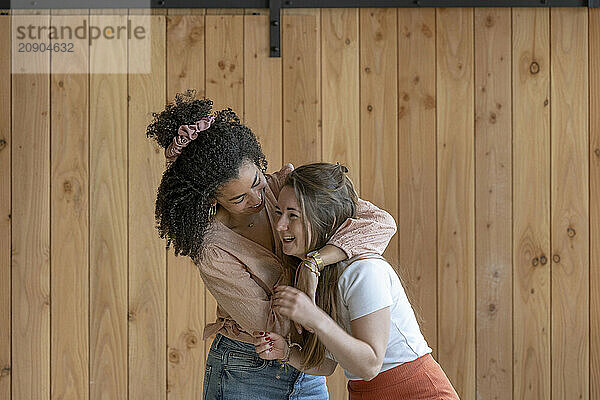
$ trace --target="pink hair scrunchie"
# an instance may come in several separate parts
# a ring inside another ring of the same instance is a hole
[[[181,125],[178,130],[178,135],[173,138],[173,142],[165,149],[165,156],[168,162],[170,163],[174,162],[181,153],[182,149],[187,146],[190,142],[198,137],[198,133],[208,129],[214,121],[214,116],[209,116],[198,121],[194,124],[190,125]]]

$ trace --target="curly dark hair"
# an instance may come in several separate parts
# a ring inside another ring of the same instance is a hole
[[[164,172],[158,188],[155,209],[155,217],[160,237],[167,240],[167,249],[172,244],[176,255],[190,256],[194,260],[201,256],[205,236],[210,226],[209,209],[216,198],[221,187],[232,179],[238,178],[240,168],[245,161],[252,161],[262,172],[266,172],[267,162],[257,138],[251,130],[242,124],[236,114],[230,108],[214,113],[215,119],[210,128],[200,133],[197,139],[190,142],[176,159]],[[181,125],[193,123],[211,115],[213,102],[208,99],[196,99],[196,91],[189,90],[184,93],[177,94],[175,100],[166,106],[162,112],[153,114],[154,119],[147,128],[146,136],[155,140],[162,147],[166,149],[176,136]]]

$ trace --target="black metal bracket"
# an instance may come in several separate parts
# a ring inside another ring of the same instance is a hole
[[[280,30],[281,22],[281,0],[270,0],[269,5],[270,12],[269,16],[270,20],[270,57],[281,57],[281,28]]]

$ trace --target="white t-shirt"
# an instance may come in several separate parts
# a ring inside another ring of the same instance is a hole
[[[406,362],[412,361],[432,351],[422,335],[412,308],[400,281],[395,271],[385,260],[377,258],[358,259],[348,265],[348,262],[338,264],[339,271],[337,304],[338,322],[351,336],[351,321],[389,306],[391,319],[389,339],[380,373]],[[351,380],[362,379],[345,371],[346,377]],[[327,351],[326,356],[334,360],[333,355]]]

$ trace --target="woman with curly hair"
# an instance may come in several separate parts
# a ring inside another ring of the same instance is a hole
[[[302,350],[292,349],[278,333],[267,332],[255,340],[256,351],[263,359],[284,358],[298,368],[319,368],[332,371],[339,361],[348,380],[349,400],[398,400],[403,399],[458,400],[458,396],[442,369],[432,357],[431,351],[421,332],[411,305],[398,275],[384,258],[376,254],[365,254],[341,262],[321,272],[313,265],[312,271],[319,280],[315,304],[306,294],[290,286],[280,286],[274,289],[273,304],[276,312],[301,324],[315,333]],[[344,220],[356,214],[357,197],[347,173],[347,168],[341,165],[318,163],[299,167],[289,174],[279,194],[276,226],[285,254],[301,257],[312,249],[319,248]]]
[[[192,90],[180,95],[161,112],[154,115],[154,119],[147,129],[147,136],[154,139],[164,148],[168,163],[157,192],[155,213],[160,236],[167,239],[167,246],[173,246],[176,255],[189,256],[194,261],[205,284],[217,301],[217,321],[205,327],[204,338],[216,334],[207,358],[203,399],[328,399],[324,376],[318,368],[302,371],[273,360],[266,361],[257,356],[253,345],[254,335],[268,331],[276,332],[290,341],[291,322],[273,311],[271,300],[274,286],[291,283],[292,259],[284,255],[279,240],[274,240],[274,213],[277,197],[284,179],[293,168],[290,164],[273,175],[265,174],[267,162],[255,135],[239,119],[230,108],[212,114],[212,101],[205,99],[196,99]],[[390,215],[367,202],[359,200],[356,218],[345,220],[322,248],[309,256],[323,267],[364,252],[382,252],[395,232],[395,224]],[[306,270],[308,256],[304,255],[299,271],[307,282],[312,274]],[[317,282],[313,279],[313,291]]]

